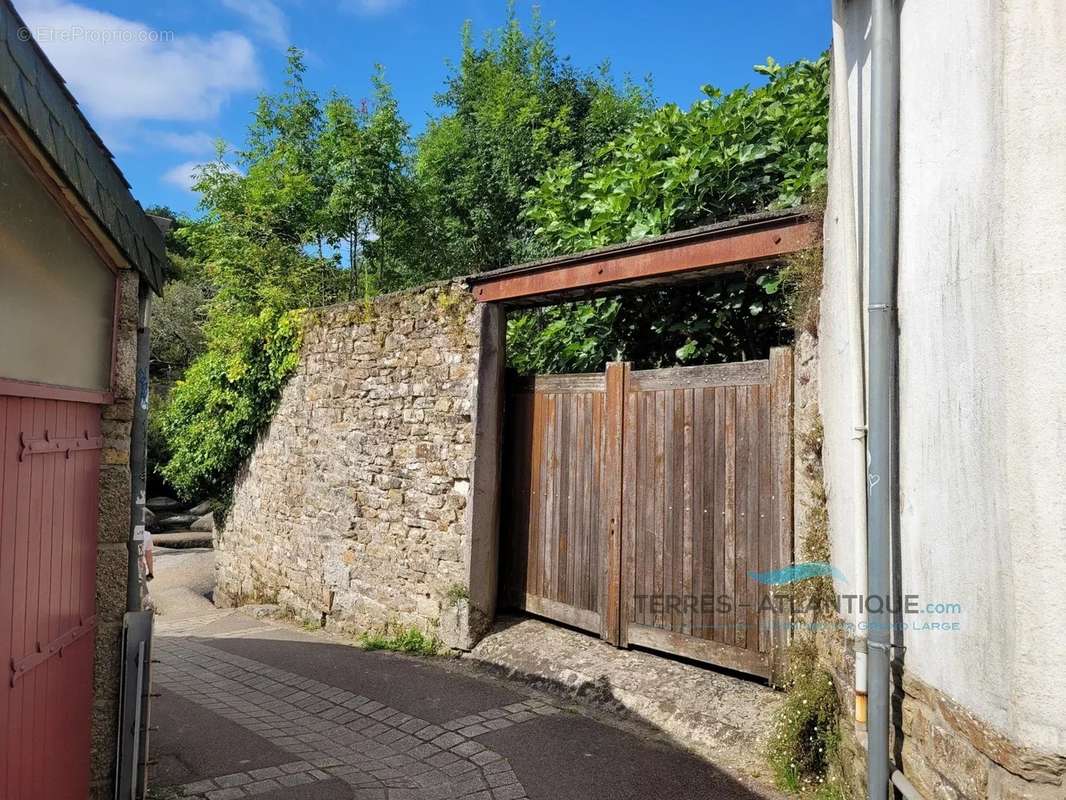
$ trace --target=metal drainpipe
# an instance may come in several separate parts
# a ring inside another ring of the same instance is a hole
[[[865,345],[862,307],[864,302],[863,265],[859,253],[855,193],[849,159],[846,189],[839,211],[844,238],[844,259],[848,280],[847,320],[849,343],[849,374],[851,387],[853,508],[852,515],[854,558],[854,573],[849,589],[862,599],[867,592],[867,474]],[[832,106],[836,133],[841,142],[841,151],[852,153],[850,106],[844,18],[845,14],[845,0],[834,0],[832,55],[834,97]],[[865,730],[867,721],[867,619],[864,605],[858,609],[853,647],[854,655],[855,723],[860,730]]]
[[[891,541],[893,500],[892,460],[897,446],[893,417],[897,351],[896,284],[898,224],[899,16],[894,0],[872,0],[869,265],[868,329],[869,333],[868,536],[868,680],[869,702],[868,741],[868,800],[887,800],[891,776],[889,745],[891,676],[890,671],[892,617],[888,607],[892,591]]]
[[[144,511],[146,499],[146,438],[149,384],[148,380],[149,364],[151,289],[142,276],[139,282],[136,350],[136,392],[131,431],[130,467],[131,471],[131,500],[130,533],[128,543],[127,610],[133,612],[141,610],[141,591],[139,567],[139,541],[144,529]]]

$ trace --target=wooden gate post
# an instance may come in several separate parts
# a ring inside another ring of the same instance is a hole
[[[477,385],[473,411],[474,450],[471,468],[469,497],[465,514],[468,536],[465,556],[468,597],[467,619],[458,619],[447,645],[469,651],[490,629],[495,617],[498,587],[499,544],[506,332],[506,310],[495,303],[478,304],[475,313],[479,320],[479,348]]]
[[[777,347],[770,350],[771,432],[772,504],[774,532],[773,541],[774,569],[782,568],[793,562],[793,352],[791,347]],[[786,650],[791,638],[791,604],[786,608],[779,608],[780,597],[775,596],[771,633],[772,648],[771,657],[772,682],[778,684],[783,680],[786,665]]]
[[[622,615],[622,568],[623,562],[622,541],[623,458],[625,396],[627,381],[631,366],[629,362],[612,362],[607,365],[605,377],[605,449],[603,486],[604,496],[603,512],[605,519],[602,529],[607,534],[601,538],[602,564],[601,597],[601,638],[616,646],[621,645]]]

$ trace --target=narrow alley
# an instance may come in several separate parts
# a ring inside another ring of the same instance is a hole
[[[156,798],[184,797],[196,800],[232,800],[245,797],[338,800],[389,800],[463,798],[490,800],[593,798],[756,798],[765,796],[677,747],[651,727],[642,729],[486,675],[453,658],[426,659],[364,650],[316,631],[309,631],[244,611],[215,609],[207,598],[213,579],[213,551],[158,549],[153,597],[160,611],[156,629],[152,749],[154,761],[151,783]]]

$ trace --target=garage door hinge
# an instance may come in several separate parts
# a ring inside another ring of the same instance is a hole
[[[96,450],[103,448],[103,436],[90,437],[87,430],[80,436],[61,438],[52,438],[46,429],[43,438],[29,438],[26,433],[20,433],[20,444],[19,461],[30,455],[63,453],[68,459],[72,451]]]

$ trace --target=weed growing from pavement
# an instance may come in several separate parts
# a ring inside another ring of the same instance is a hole
[[[384,650],[422,656],[432,656],[440,654],[442,650],[442,644],[436,636],[429,635],[415,627],[406,627],[399,624],[387,624],[381,628],[364,632],[359,639],[361,646],[368,650]]]
[[[839,701],[831,675],[818,665],[815,641],[810,637],[796,640],[790,648],[788,673],[786,679],[787,697],[775,720],[769,743],[768,759],[779,787],[790,792],[808,794],[818,800],[835,800],[844,796],[839,783],[833,776],[833,768],[838,760],[840,735],[838,726]]]

